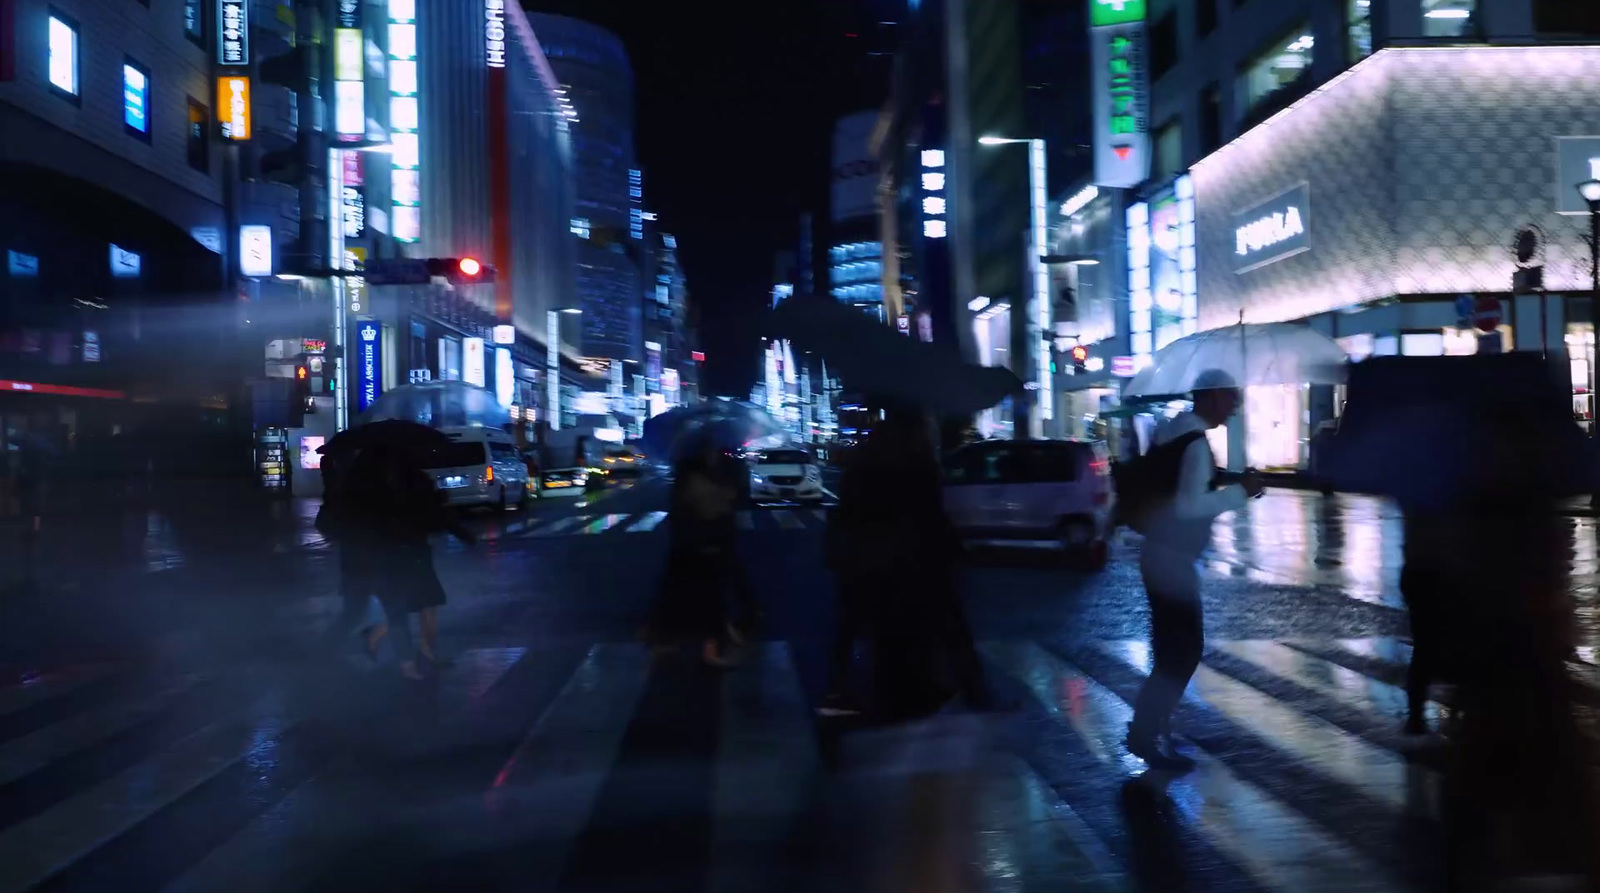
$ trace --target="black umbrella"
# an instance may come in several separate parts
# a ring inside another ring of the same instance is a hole
[[[414,454],[419,454],[447,446],[452,442],[449,437],[438,430],[414,422],[398,419],[388,419],[359,425],[338,434],[317,451],[324,456],[340,458],[380,445]]]
[[[847,387],[862,392],[875,402],[914,406],[945,416],[972,415],[1024,390],[1023,382],[1007,368],[974,365],[963,361],[953,349],[904,336],[862,311],[826,297],[798,296],[783,302],[773,314],[773,331],[779,338],[791,341],[796,348],[820,356]]]
[[[1388,495],[1409,507],[1447,509],[1463,495],[1490,484],[1514,481],[1518,490],[1531,498],[1584,492],[1588,486],[1584,436],[1573,420],[1565,367],[1543,361],[1537,354],[1522,353],[1453,357],[1387,357],[1370,359],[1350,369],[1347,403],[1337,431],[1322,448],[1318,462],[1320,475],[1336,489]]]

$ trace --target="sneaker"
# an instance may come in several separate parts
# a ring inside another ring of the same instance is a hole
[[[1131,730],[1126,742],[1127,748],[1131,754],[1145,762],[1150,769],[1159,771],[1186,772],[1193,770],[1196,766],[1195,760],[1187,755],[1174,751],[1170,752],[1161,748],[1158,739],[1153,735],[1136,735]]]
[[[850,702],[842,693],[831,693],[825,696],[821,704],[815,710],[818,716],[825,717],[847,717],[860,715],[862,711]]]

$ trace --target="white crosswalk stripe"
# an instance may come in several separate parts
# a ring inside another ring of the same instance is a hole
[[[543,879],[561,875],[566,857],[619,783],[676,772],[674,760],[702,760],[710,766],[711,890],[760,889],[762,873],[783,862],[786,833],[816,816],[820,793],[860,781],[875,791],[897,791],[873,765],[824,772],[816,725],[796,652],[777,640],[750,646],[742,666],[718,679],[715,742],[703,753],[675,753],[628,765],[626,736],[664,667],[639,643],[602,643],[541,665],[539,650],[520,645],[465,648],[439,683],[437,698],[469,712],[505,679],[532,686],[518,667],[548,668],[538,709],[487,790],[439,792],[445,798],[470,797],[487,812],[471,844],[487,852],[535,838],[548,843],[517,869]],[[1396,687],[1279,641],[1213,641],[1186,701],[1260,741],[1273,755],[1263,769],[1259,749],[1240,751],[1229,734],[1198,740],[1197,771],[1165,782],[1177,822],[1260,888],[1277,891],[1401,890],[1395,867],[1379,864],[1355,829],[1338,827],[1292,784],[1267,783],[1285,765],[1377,807],[1377,824],[1407,816],[1431,824],[1438,822],[1435,772],[1343,727],[1323,718],[1330,705],[1389,727],[1405,700]],[[0,893],[27,890],[165,811],[201,810],[205,799],[189,796],[230,767],[255,759],[302,723],[282,694],[259,694],[179,731],[127,766],[108,756],[106,774],[63,789],[61,800],[24,813],[0,813]],[[1120,818],[1109,824],[1103,806],[1000,734],[966,761],[918,740],[920,726],[891,731],[875,744],[856,732],[846,756],[917,751],[928,772],[975,772],[969,800],[971,842],[944,855],[992,871],[985,890],[1035,890],[1038,878],[1076,878],[1088,889],[1127,889],[1133,872]],[[370,832],[373,811],[415,823],[432,814],[368,773],[352,772],[351,750],[330,756],[164,889],[174,893],[227,889],[302,889]],[[1030,640],[983,642],[980,649],[1002,678],[1021,684],[1031,725],[1047,723],[1080,744],[1085,763],[1118,784],[1145,769],[1122,745],[1131,714],[1129,680],[1143,679],[1149,659],[1144,643],[1102,639],[1074,652]],[[54,676],[54,688],[1,688],[0,793],[92,748],[117,748],[119,735],[211,680],[173,676],[63,701],[99,675]],[[662,523],[662,513],[574,517],[568,528],[617,533]],[[1394,667],[1406,651],[1393,638],[1322,642]],[[944,726],[979,730],[1013,720],[983,716]],[[1305,704],[1284,701],[1267,691],[1307,691]]]
[[[668,514],[659,510],[634,514],[574,515],[542,522],[534,518],[522,526],[507,529],[505,533],[510,538],[552,538],[566,536],[587,536],[649,533],[658,529],[667,521]],[[828,513],[823,509],[771,509],[754,511],[746,510],[735,513],[735,525],[739,530],[748,532],[816,530],[825,525]]]

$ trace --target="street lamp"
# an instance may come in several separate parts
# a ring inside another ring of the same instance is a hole
[[[977,141],[984,146],[1026,144],[1029,149],[1029,199],[1030,211],[1029,262],[1032,279],[1032,311],[1028,325],[1036,333],[1029,339],[1036,364],[1034,375],[1040,386],[1035,393],[1035,411],[1028,420],[1028,436],[1044,437],[1044,422],[1053,419],[1053,399],[1054,387],[1050,352],[1042,347],[1042,342],[1052,331],[1049,291],[1049,275],[1045,260],[1048,249],[1046,207],[1047,193],[1046,144],[1043,139],[1017,139],[986,134]]]

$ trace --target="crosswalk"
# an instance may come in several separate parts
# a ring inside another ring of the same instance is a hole
[[[720,676],[629,642],[467,649],[424,699],[382,669],[241,667],[209,674],[98,666],[0,689],[0,892],[114,888],[179,891],[351,889],[347,873],[372,872],[373,838],[412,841],[404,854],[383,856],[409,879],[478,871],[529,879],[517,889],[597,888],[631,862],[662,877],[659,889],[692,889],[670,879],[678,868],[709,880],[705,890],[763,889],[763,872],[816,870],[817,855],[796,847],[797,829],[842,826],[861,818],[850,786],[871,791],[876,825],[944,805],[960,815],[937,852],[952,865],[979,866],[984,890],[1180,888],[1150,871],[1184,871],[1183,889],[1317,891],[1426,890],[1440,833],[1440,758],[1397,734],[1405,699],[1392,681],[1406,654],[1397,639],[1213,642],[1175,720],[1199,752],[1199,770],[1177,779],[1135,781],[1143,766],[1122,747],[1131,701],[1150,666],[1145,642],[1010,640],[979,643],[995,688],[1022,706],[1015,714],[940,717],[918,728],[848,735],[832,743],[811,714],[822,656],[781,641],[754,646],[740,669]],[[1135,788],[1170,806],[1155,831],[1128,802]],[[611,531],[619,524],[602,515],[568,527]],[[963,778],[970,784],[927,788],[929,777]]]
[[[662,510],[630,513],[585,514],[546,519],[534,517],[509,524],[505,529],[507,536],[516,539],[541,539],[574,536],[591,536],[642,533],[648,533],[661,527],[667,519],[667,513]],[[820,529],[827,521],[827,510],[822,508],[797,508],[793,509],[746,510],[735,513],[735,526],[742,531],[759,531]]]

